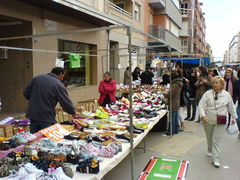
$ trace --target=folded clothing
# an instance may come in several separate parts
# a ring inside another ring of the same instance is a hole
[[[20,146],[13,148],[10,149],[5,151],[0,151],[0,159],[1,159],[9,154],[9,153],[14,152],[22,152],[24,149],[25,145],[20,145]]]

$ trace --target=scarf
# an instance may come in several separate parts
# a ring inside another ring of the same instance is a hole
[[[233,96],[233,85],[231,79],[226,79],[225,82],[224,86],[224,90],[225,90],[230,93],[231,96]]]

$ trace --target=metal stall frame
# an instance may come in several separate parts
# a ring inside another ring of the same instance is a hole
[[[127,28],[128,44],[128,46],[129,54],[128,53],[129,59],[129,65],[130,71],[132,71],[131,58],[131,54],[132,44],[131,39],[132,37],[131,32],[133,31],[156,40],[165,45],[159,45],[162,47],[167,47],[170,49],[169,53],[171,54],[171,48],[175,49],[179,52],[181,53],[181,51],[170,45],[165,43],[164,41],[152,35],[134,27],[132,25],[117,19],[105,14],[95,10],[92,10],[92,8],[87,7],[87,9],[97,14],[115,22],[122,25],[115,25],[107,27],[94,28],[88,29],[84,29],[72,31],[63,32],[51,33],[39,34],[29,35],[10,37],[4,38],[0,38],[0,41],[29,38],[61,35],[78,33],[89,32],[93,32],[97,31],[106,30],[109,36],[109,34],[110,30],[115,29]],[[130,122],[130,138],[131,160],[131,180],[134,180],[134,158],[133,137],[133,124],[132,103],[132,78],[131,76],[130,83],[130,104],[129,108]],[[68,54],[71,52],[63,52],[47,50],[31,49],[15,47],[0,46],[1,49],[7,49],[23,51],[43,52],[52,53],[63,53]],[[72,0],[63,0],[77,6],[81,6],[82,4]],[[82,54],[78,53],[81,55],[84,55],[101,57],[102,60],[102,55]],[[170,123],[172,123],[171,114],[171,105],[170,108]],[[105,49],[101,49],[101,50],[105,50],[107,52],[107,56],[109,56],[108,54],[109,48]],[[152,46],[146,46],[144,47],[139,47],[142,48],[147,48]],[[109,44],[109,38],[107,38],[107,44]],[[171,96],[171,86],[170,88],[170,98]],[[171,97],[170,99],[170,104],[171,102]],[[109,66],[109,62],[107,62],[108,64]]]

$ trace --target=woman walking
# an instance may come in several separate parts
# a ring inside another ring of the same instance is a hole
[[[220,153],[221,149],[220,144],[221,139],[226,129],[227,119],[226,114],[230,113],[232,117],[231,122],[232,124],[236,122],[235,120],[237,117],[236,110],[231,96],[227,91],[223,90],[224,83],[224,79],[219,76],[215,76],[212,80],[212,87],[213,89],[207,91],[202,97],[199,103],[199,110],[200,116],[205,132],[207,139],[207,143],[208,151],[207,155],[212,158],[212,162],[214,166],[219,168],[220,166]]]

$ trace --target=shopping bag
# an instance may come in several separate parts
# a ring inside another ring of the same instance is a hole
[[[234,124],[230,124],[228,128],[227,127],[227,131],[228,135],[234,135],[238,133],[239,132],[238,127],[236,121]]]

